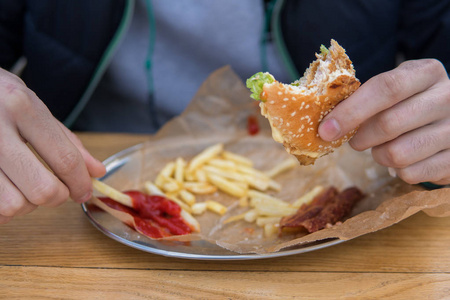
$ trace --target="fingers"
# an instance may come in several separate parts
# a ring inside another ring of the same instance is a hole
[[[18,189],[14,185],[4,173],[0,169],[0,215],[5,221],[9,221],[13,216],[17,216],[26,214],[34,210],[37,206],[30,203]]]
[[[450,119],[434,123],[404,134],[396,139],[375,147],[372,150],[372,154],[375,160],[381,165],[396,168],[404,168],[415,163],[423,160],[437,153],[450,148],[450,121]]]
[[[55,174],[58,179],[67,187],[70,193],[70,197],[77,202],[84,202],[90,199],[92,192],[92,186],[90,176],[82,156],[75,145],[70,140],[66,135],[57,121],[53,118],[48,110],[37,98],[34,94],[28,94],[29,99],[25,103],[21,102],[21,113],[14,114],[14,121],[17,126],[21,136],[27,140]],[[59,197],[63,190],[62,184],[49,179],[47,175],[47,183],[51,183],[50,187],[45,188],[43,193],[51,197]],[[37,172],[44,173],[37,165],[33,164]],[[28,189],[24,186],[25,189],[24,194],[28,197],[27,193]],[[29,157],[24,160],[30,161]]]
[[[335,140],[343,136],[348,132],[354,129],[375,115],[416,94],[428,89],[437,82],[448,78],[442,65],[439,61],[431,59],[424,60],[409,61],[402,64],[392,71],[386,72],[372,78],[364,84],[352,95],[333,109],[322,122],[319,128],[319,133],[322,139],[329,141]]]
[[[0,169],[0,224],[4,224],[12,220],[13,217],[27,214],[31,212],[37,208],[37,206],[30,203],[23,195],[14,185]]]
[[[20,79],[0,69],[0,215],[0,223],[6,223],[16,216],[31,212],[39,205],[56,206],[64,202],[70,197],[76,201],[83,202],[91,198],[92,190],[91,176],[102,176],[105,171],[103,165],[91,156],[71,132],[55,119],[36,95],[28,89]],[[37,158],[36,153],[41,157],[42,161]],[[29,143],[30,147],[25,143]]]
[[[450,117],[450,106],[446,102],[450,101],[446,99],[450,96],[443,92],[446,90],[437,89],[417,94],[395,105],[391,108],[381,112],[371,118],[362,124],[358,130],[357,134],[351,139],[350,144],[355,150],[362,151],[375,146],[383,144],[396,138],[405,133],[445,118]]]
[[[450,150],[450,119],[447,119],[422,127],[407,133],[393,140],[373,148],[372,153],[375,161],[382,165],[395,168],[398,176],[408,183],[417,183],[425,181],[446,182],[450,176],[450,157],[448,157]]]
[[[448,177],[447,177],[443,179],[435,181],[431,181],[432,184],[443,186],[448,185],[450,184],[450,176]]]
[[[445,150],[423,160],[408,166],[404,168],[399,169],[395,169],[396,173],[400,178],[406,182],[411,184],[415,184],[423,182],[431,182],[440,185],[445,185],[450,184],[450,176],[449,172],[450,168],[450,150]]]
[[[65,133],[72,143],[77,147],[81,154],[84,160],[87,167],[89,173],[91,177],[98,178],[104,176],[106,172],[106,169],[102,162],[93,157],[85,148],[82,144],[78,137],[72,132],[59,122],[58,122],[61,128]]]
[[[436,60],[429,59],[414,61],[407,61],[394,70],[375,76],[363,85],[351,96],[337,106],[324,120],[319,128],[319,133],[322,138],[329,141],[340,138],[352,129],[359,128],[357,132],[349,143],[353,148],[360,151],[371,148],[374,159],[382,165],[395,169],[397,175],[405,181],[412,184],[427,181],[439,184],[448,184],[450,177],[450,81],[443,65]]]
[[[69,198],[69,191],[67,187],[39,161],[30,149],[20,140],[12,134],[3,134],[9,137],[8,142],[0,144],[0,168],[2,171],[30,203],[36,205],[57,206]]]

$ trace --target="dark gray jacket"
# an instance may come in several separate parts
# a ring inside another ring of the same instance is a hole
[[[437,58],[450,70],[450,0],[289,0],[268,1],[268,18],[267,39],[274,39],[293,78],[301,75],[297,70],[304,70],[312,59],[311,54],[317,51],[318,45],[328,43],[331,38],[338,40],[346,49],[353,61],[359,77],[363,82],[376,74],[394,68],[400,52],[405,59]],[[89,99],[108,64],[112,52],[130,17],[130,3],[135,0],[0,0],[0,66],[8,70],[22,55],[29,61],[23,74],[24,81],[46,104],[57,118],[64,122],[79,101]]]

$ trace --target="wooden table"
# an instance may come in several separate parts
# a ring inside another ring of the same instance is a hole
[[[287,257],[247,261],[199,261],[168,258],[147,253],[125,246],[107,237],[93,227],[77,204],[69,202],[55,209],[40,208],[29,215],[18,218],[7,224],[0,226],[0,299],[139,299],[158,298],[181,299],[286,299],[292,298],[313,299],[450,299],[450,218],[431,218],[421,212],[390,228],[321,250]],[[93,155],[102,160],[122,149],[146,140],[147,136],[110,134],[79,134],[80,138]]]

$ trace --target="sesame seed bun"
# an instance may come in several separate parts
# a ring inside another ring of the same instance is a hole
[[[314,164],[316,159],[332,152],[336,148],[346,142],[355,134],[356,130],[348,133],[342,138],[336,141],[328,142],[321,139],[318,133],[319,124],[328,113],[340,102],[347,98],[360,86],[360,82],[355,76],[355,71],[351,61],[341,46],[332,39],[330,49],[323,48],[321,54],[316,54],[317,60],[311,63],[310,67],[306,70],[304,76],[292,84],[284,84],[276,81],[264,84],[260,97],[261,114],[268,119],[272,128],[273,139],[283,144],[287,151],[295,156],[302,165]]]

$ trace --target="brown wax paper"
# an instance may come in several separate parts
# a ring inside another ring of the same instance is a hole
[[[274,178],[282,187],[281,192],[267,192],[288,202],[294,201],[317,185],[336,186],[339,190],[352,186],[357,186],[366,194],[365,198],[355,206],[350,217],[341,224],[306,235],[285,234],[268,238],[264,237],[262,229],[253,224],[241,220],[223,225],[223,221],[229,217],[243,212],[248,208],[242,208],[237,205],[237,199],[220,192],[210,195],[197,197],[199,202],[209,199],[221,202],[229,208],[224,217],[208,212],[196,217],[201,226],[201,233],[182,237],[183,241],[203,239],[235,252],[242,253],[266,253],[278,251],[285,248],[333,238],[347,240],[388,227],[420,211],[434,217],[450,216],[450,200],[449,187],[428,192],[421,187],[407,184],[389,175],[387,169],[375,163],[369,152],[357,152],[345,145],[334,153],[320,159],[312,166],[299,166]],[[258,103],[249,97],[250,93],[241,80],[229,67],[224,67],[211,74],[201,87],[185,111],[179,116],[169,122],[145,144],[141,151],[124,166],[125,170],[110,178],[108,183],[121,190],[141,189],[146,180],[154,181],[158,173],[166,163],[180,157],[190,159],[207,147],[217,143],[224,143],[225,149],[246,156],[254,162],[254,167],[261,170],[267,170],[289,157],[283,146],[272,139],[270,127],[267,120],[260,115]],[[258,118],[260,132],[253,136],[248,134],[247,121],[250,115]]]

